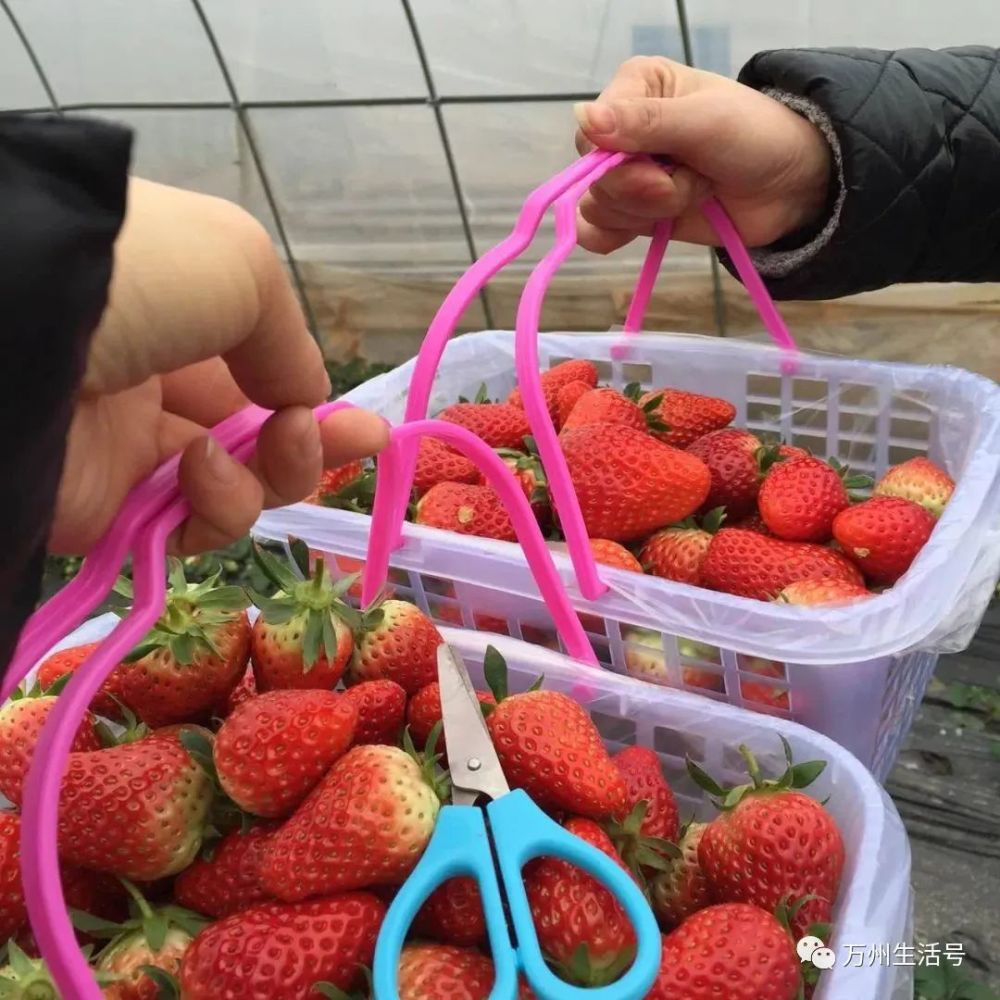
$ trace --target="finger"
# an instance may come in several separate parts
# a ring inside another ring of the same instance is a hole
[[[619,249],[632,241],[637,234],[625,231],[606,230],[595,226],[578,216],[577,223],[577,237],[579,245],[591,252],[604,255]]]
[[[366,410],[351,408],[337,411],[326,418],[320,426],[323,449],[323,468],[334,468],[353,460],[377,455],[387,446],[389,438],[389,428],[385,421],[378,415]]]
[[[656,164],[633,162],[623,165],[603,178],[590,188],[596,202],[603,205],[610,205],[622,212],[646,219],[675,218],[702,201],[710,192],[709,182],[688,168],[678,167],[670,174]]]
[[[655,224],[654,220],[638,217],[630,213],[622,211],[613,203],[606,204],[597,200],[589,191],[580,202],[579,213],[583,220],[600,229],[630,233],[634,235],[650,235]]]
[[[211,427],[248,405],[249,400],[237,385],[229,369],[220,357],[190,365],[162,376],[161,380],[164,410],[186,418],[204,427]]]

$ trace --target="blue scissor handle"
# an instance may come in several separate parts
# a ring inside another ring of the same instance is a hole
[[[464,875],[475,878],[479,887],[494,959],[495,981],[489,1000],[515,1000],[518,988],[518,968],[509,933],[482,810],[467,806],[445,806],[439,812],[432,837],[422,857],[393,901],[381,927],[375,950],[373,976],[375,1000],[398,1000],[398,966],[405,939],[419,910],[436,888],[451,878]]]
[[[531,987],[541,1000],[640,1000],[645,997],[657,976],[661,959],[661,934],[648,901],[630,876],[603,852],[567,831],[544,813],[523,790],[516,790],[488,804],[487,811],[518,945],[520,964]],[[637,941],[636,957],[628,972],[614,983],[598,988],[579,988],[566,983],[551,971],[541,953],[523,881],[522,869],[528,861],[541,856],[558,857],[586,871],[605,886],[620,903],[634,928]],[[501,996],[494,991],[490,999]]]

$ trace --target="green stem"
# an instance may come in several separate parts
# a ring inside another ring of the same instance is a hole
[[[759,765],[755,757],[746,745],[740,745],[738,749],[739,752],[746,762],[751,780],[755,789],[760,789],[762,786],[762,777]]]
[[[145,920],[153,916],[153,912],[146,899],[132,882],[120,876],[119,880],[138,907],[141,915]]]

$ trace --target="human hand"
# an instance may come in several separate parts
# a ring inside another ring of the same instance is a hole
[[[71,427],[50,542],[54,552],[85,553],[106,531],[128,491],[173,453],[182,452],[178,479],[193,513],[170,540],[173,551],[185,553],[220,547],[246,533],[263,507],[297,502],[312,491],[323,469],[378,452],[387,441],[387,429],[379,417],[363,411],[337,412],[318,427],[311,412],[331,391],[320,351],[308,332],[301,310],[266,231],[246,211],[219,199],[135,179],[130,182],[127,216],[117,243],[108,307],[93,337],[85,375]],[[254,458],[244,467],[211,441],[206,430],[251,401],[276,412],[262,427]]]
[[[637,57],[626,61],[596,102],[577,105],[577,147],[581,154],[593,148],[668,155],[679,164],[671,175],[652,162],[629,162],[611,171],[590,188],[580,205],[578,227],[580,245],[596,253],[610,253],[640,235],[650,235],[657,220],[675,219],[674,236],[683,241],[712,245],[719,241],[697,206],[710,194],[719,198],[748,246],[763,246],[814,221],[825,208],[832,171],[832,156],[828,143],[812,123],[776,100],[732,80],[657,57]]]

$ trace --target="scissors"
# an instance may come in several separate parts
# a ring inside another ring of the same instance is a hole
[[[437,650],[444,733],[447,741],[454,804],[441,808],[432,837],[422,857],[390,906],[377,941],[374,964],[374,983],[376,1000],[395,1000],[398,996],[397,976],[401,950],[413,920],[431,893],[445,881],[457,876],[475,877],[481,894],[495,970],[495,981],[489,1000],[516,1000],[520,972],[540,1000],[642,1000],[654,981],[661,959],[661,935],[647,900],[629,875],[604,853],[567,831],[543,812],[523,790],[510,791],[464,663],[446,643]],[[637,955],[627,974],[616,982],[599,988],[576,987],[555,976],[543,959],[523,882],[522,869],[528,861],[541,856],[556,857],[582,868],[604,885],[616,897],[636,931]],[[491,800],[484,806],[476,805],[481,796]]]

